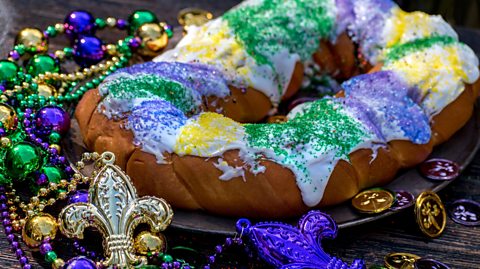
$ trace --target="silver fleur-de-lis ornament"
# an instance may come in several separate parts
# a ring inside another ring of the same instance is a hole
[[[129,178],[118,166],[114,165],[115,157],[113,153],[105,152],[102,156],[103,166],[89,187],[89,202],[70,204],[62,210],[58,217],[61,231],[66,237],[83,239],[84,229],[91,226],[96,228],[102,233],[104,238],[103,242],[106,259],[100,264],[104,267],[128,268],[145,264],[146,258],[134,254],[133,247],[134,243],[133,234],[135,227],[141,223],[149,224],[151,232],[156,233],[165,230],[171,222],[174,213],[171,207],[165,200],[149,196],[138,198],[136,191]]]

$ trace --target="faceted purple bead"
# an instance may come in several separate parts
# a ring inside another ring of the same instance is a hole
[[[52,131],[58,132],[63,135],[69,130],[70,126],[70,117],[68,113],[64,110],[57,106],[46,106],[41,109],[36,113],[35,118],[36,127],[35,132],[37,136],[47,137]]]
[[[127,21],[123,19],[118,19],[117,22],[116,27],[121,30],[124,30],[125,29],[127,25]]]
[[[9,217],[9,213],[7,211],[3,211],[2,214],[2,218],[8,218]]]
[[[9,54],[9,56],[13,58],[15,60],[16,60],[20,59],[20,55],[19,54],[17,51],[10,51]]]
[[[11,243],[14,242],[15,238],[15,235],[14,234],[11,234],[7,235],[7,241]]]
[[[19,257],[19,261],[22,266],[28,264],[28,258],[24,256],[23,255],[20,259]]]
[[[24,255],[24,253],[21,249],[17,249],[15,252],[15,254],[18,260],[19,259]]]
[[[77,257],[76,257],[67,261],[64,267],[64,269],[95,269],[97,268],[94,262],[91,260],[85,257],[81,256]]]
[[[74,51],[74,59],[76,63],[83,67],[87,67],[95,64],[99,62],[104,58],[106,49],[102,41],[98,38],[94,36],[83,36],[76,40],[73,47]]]
[[[40,247],[40,252],[42,255],[46,255],[49,251],[52,251],[52,247],[50,243],[43,243]]]
[[[15,251],[20,248],[19,242],[15,241],[11,242],[11,248],[14,252]]]
[[[65,19],[64,24],[65,28],[65,32],[72,42],[80,35],[93,35],[95,32],[95,20],[93,16],[89,12],[81,10],[70,12]]]

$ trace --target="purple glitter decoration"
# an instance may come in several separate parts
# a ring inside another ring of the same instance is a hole
[[[319,211],[311,211],[300,219],[298,227],[282,223],[274,222],[259,223],[255,225],[251,225],[250,221],[246,219],[240,219],[237,223],[237,232],[244,235],[257,251],[260,257],[277,268],[288,269],[312,268],[339,269],[362,269],[366,267],[362,260],[356,260],[349,266],[336,257],[332,257],[323,251],[321,244],[322,238],[335,238],[337,233],[337,226],[333,219],[326,214]]]
[[[381,40],[380,40],[385,24],[386,19],[391,16],[391,11],[396,5],[392,0],[358,0],[353,2],[354,22],[349,24],[348,29],[352,38],[359,46],[362,52],[367,55],[374,55],[379,51],[378,44]]]
[[[212,67],[207,65],[199,64],[172,62],[149,62],[141,64],[137,64],[130,67],[121,69],[113,74],[119,74],[126,73],[131,75],[146,74],[151,74],[180,83],[187,88],[198,92],[203,96],[213,96],[225,97],[230,92],[226,81],[221,72]],[[115,79],[115,76],[110,76],[110,79]],[[110,80],[108,77],[106,81]]]
[[[402,138],[407,139],[417,144],[425,144],[430,140],[431,134],[429,119],[419,105],[414,102],[414,98],[416,98],[416,89],[409,88],[394,72],[388,71],[382,71],[369,74],[361,75],[353,78],[343,83],[342,86],[345,90],[345,98],[347,106],[352,107],[360,112],[365,112],[367,119],[360,119],[364,122],[371,121],[383,138],[389,141]],[[404,137],[388,137],[392,130],[397,130],[401,129]]]

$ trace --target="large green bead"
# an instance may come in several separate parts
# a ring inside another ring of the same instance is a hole
[[[9,148],[6,154],[5,159],[5,167],[10,177],[17,179],[23,180],[26,176],[32,172],[37,170],[40,166],[41,162],[41,156],[39,148],[29,143],[25,142],[20,142]]]
[[[11,83],[16,79],[19,68],[16,63],[6,60],[1,60],[0,63],[0,83],[4,82]]]
[[[36,55],[28,62],[27,67],[27,73],[33,76],[38,76],[39,74],[43,74],[46,72],[57,73],[61,70],[58,63],[55,59],[48,55]]]
[[[49,165],[48,165],[41,167],[39,172],[43,174],[47,177],[48,181],[48,183],[54,183],[58,184],[62,178],[65,178],[65,175],[61,169],[57,167]],[[37,184],[30,184],[30,188],[33,193],[37,193],[42,186],[40,186]]]
[[[155,14],[150,11],[146,10],[137,10],[130,15],[128,19],[129,25],[129,34],[134,34],[137,29],[142,25],[146,23],[158,23],[158,20]]]
[[[11,182],[11,180],[0,173],[0,184],[3,185],[10,184]]]

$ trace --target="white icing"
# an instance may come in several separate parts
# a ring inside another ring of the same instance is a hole
[[[245,182],[245,171],[243,167],[235,167],[231,166],[225,161],[221,158],[219,158],[217,163],[213,163],[216,168],[223,172],[223,174],[218,178],[221,180],[227,181],[234,178],[241,177],[242,177]]]

